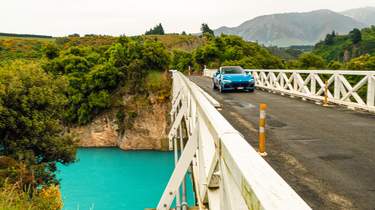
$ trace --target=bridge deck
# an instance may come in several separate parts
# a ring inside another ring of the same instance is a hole
[[[258,107],[259,103],[268,103],[267,118],[267,150],[269,155],[265,158],[271,165],[298,193],[313,209],[375,209],[375,115],[371,114],[352,111],[342,107],[324,108],[313,103],[261,91],[253,93],[227,93],[221,94],[211,89],[210,79],[202,77],[189,78],[206,91],[222,104],[224,108],[221,112],[230,123],[243,134],[246,139],[253,147],[257,147],[257,124],[259,113]]]

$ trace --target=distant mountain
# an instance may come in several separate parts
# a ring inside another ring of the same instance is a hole
[[[333,30],[340,34],[346,34],[354,28],[364,28],[366,25],[350,17],[328,10],[316,10],[316,11],[301,13],[290,13],[267,15],[258,17],[243,23],[237,27],[221,27],[214,31],[216,35],[220,35],[221,33],[238,35],[249,41],[257,41],[268,46],[273,45],[284,47],[294,45],[313,45],[324,38],[327,33],[331,33]]]
[[[365,7],[363,8],[353,9],[342,12],[340,13],[342,14],[351,17],[356,20],[365,24],[369,26],[371,25],[375,25],[375,7]]]

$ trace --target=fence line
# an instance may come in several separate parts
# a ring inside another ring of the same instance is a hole
[[[324,100],[325,91],[325,82],[327,81],[328,89],[327,93],[329,102],[347,106],[353,108],[358,108],[373,112],[375,112],[375,71],[370,71],[328,70],[260,70],[251,70],[256,82],[256,87],[291,95],[320,101]]]

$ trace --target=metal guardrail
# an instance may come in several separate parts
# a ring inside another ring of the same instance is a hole
[[[327,94],[329,102],[354,108],[364,109],[368,111],[375,112],[375,71],[367,71],[331,70],[251,70],[256,80],[256,85],[258,88],[262,88],[290,95],[321,101],[324,100],[325,84],[327,81]]]
[[[213,98],[208,99],[202,91],[180,72],[173,71],[173,96],[171,118],[173,123],[169,135],[171,148],[177,148],[176,139],[181,139],[181,124],[185,127],[186,136],[188,140],[179,158],[175,168],[157,207],[158,210],[169,210],[177,194],[179,195],[181,185],[189,168],[192,170],[198,209],[242,210],[247,209],[255,210],[259,209],[270,210],[304,210],[311,209],[299,196],[246,141],[243,137],[215,108],[213,104],[217,103]]]

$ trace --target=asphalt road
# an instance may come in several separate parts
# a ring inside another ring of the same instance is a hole
[[[296,191],[313,209],[352,209],[375,210],[375,115],[364,112],[352,111],[342,107],[334,107],[326,108],[311,102],[258,90],[253,93],[230,92],[222,94],[211,89],[211,79],[202,77],[189,78],[197,84],[221,103],[223,108],[220,112],[232,125],[244,135],[246,139],[253,147],[257,148],[259,108],[260,103],[268,104],[267,115],[267,149],[268,155],[265,159]]]

